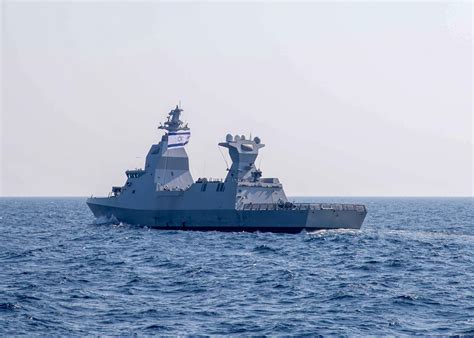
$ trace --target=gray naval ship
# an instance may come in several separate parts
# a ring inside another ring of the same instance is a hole
[[[297,233],[303,230],[309,231],[341,228],[360,229],[368,210],[364,205],[324,203],[293,203],[288,200],[278,178],[263,178],[261,170],[256,168],[255,161],[260,150],[264,145],[258,137],[248,139],[244,136],[227,134],[226,141],[218,145],[228,149],[232,164],[224,180],[200,178],[194,181],[189,170],[189,162],[185,147],[190,138],[190,128],[180,120],[181,109],[177,106],[169,114],[166,122],[158,127],[166,132],[158,144],[153,144],[147,155],[144,169],[126,170],[127,179],[124,186],[114,186],[108,197],[92,197],[87,200],[87,204],[96,217],[103,217],[125,223],[169,230],[236,231],[249,231]]]

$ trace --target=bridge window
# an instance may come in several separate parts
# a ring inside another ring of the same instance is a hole
[[[202,184],[201,189],[202,192],[206,191],[207,185],[207,183],[203,183],[205,184]]]
[[[144,174],[146,172],[143,170],[127,170],[126,172],[126,176],[129,178],[138,178]]]
[[[224,185],[224,183],[219,183],[217,186],[216,191],[219,192],[223,192],[225,188]]]

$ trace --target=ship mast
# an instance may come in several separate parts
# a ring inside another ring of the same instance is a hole
[[[163,123],[165,124],[159,126],[158,129],[163,129],[169,132],[174,132],[182,130],[189,130],[189,128],[187,124],[184,125],[184,122],[180,120],[180,115],[183,110],[179,108],[178,104],[175,109],[171,110],[169,114],[168,113],[167,121]]]

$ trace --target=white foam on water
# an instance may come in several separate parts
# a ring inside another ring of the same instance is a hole
[[[359,229],[320,229],[322,230],[307,231],[307,235],[323,237],[335,235],[344,235],[346,234],[351,235],[355,235],[361,232],[360,231]]]
[[[94,220],[94,224],[97,225],[103,225],[114,224],[118,224],[120,223],[114,215],[110,216],[100,216]]]

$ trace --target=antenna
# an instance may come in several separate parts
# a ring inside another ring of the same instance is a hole
[[[218,146],[217,146],[219,150],[220,154],[221,152],[222,157],[224,160],[226,165],[227,171],[229,171],[229,167],[226,159],[223,153],[222,152],[221,148]]]

